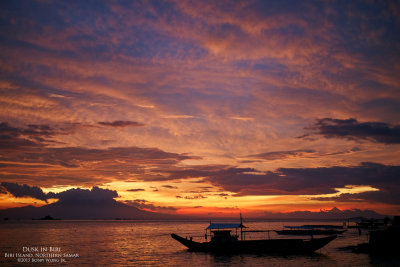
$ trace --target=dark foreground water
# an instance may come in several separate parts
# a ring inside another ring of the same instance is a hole
[[[335,240],[313,255],[253,255],[249,254],[237,255],[215,255],[207,253],[189,252],[179,243],[170,237],[169,233],[176,233],[185,236],[195,236],[193,240],[204,241],[204,228],[209,224],[205,222],[176,222],[100,221],[5,221],[0,223],[0,266],[41,266],[45,265],[64,266],[91,266],[95,265],[102,266],[108,265],[119,266],[400,266],[400,259],[374,258],[366,254],[355,254],[349,251],[344,251],[338,248],[369,241],[366,232],[360,236],[357,230],[350,229]],[[318,222],[285,222],[247,222],[251,229],[281,229],[285,225],[322,224]],[[246,238],[267,238],[267,233],[248,233]],[[274,233],[270,233],[271,239],[278,236]]]

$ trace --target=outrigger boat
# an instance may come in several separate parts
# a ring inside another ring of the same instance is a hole
[[[299,254],[312,253],[326,245],[337,237],[336,235],[321,238],[301,239],[272,239],[250,240],[245,240],[244,237],[245,232],[269,232],[267,230],[244,231],[243,228],[247,228],[242,223],[242,218],[240,224],[219,224],[211,223],[206,229],[206,239],[209,231],[211,236],[211,240],[207,242],[197,242],[192,240],[192,238],[184,238],[175,234],[171,234],[171,237],[185,246],[191,251],[195,251],[221,253],[272,253]],[[230,229],[236,229],[236,234],[232,234]],[[240,241],[237,231],[240,227]]]

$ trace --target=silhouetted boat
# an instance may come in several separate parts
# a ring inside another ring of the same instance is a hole
[[[364,220],[360,222],[356,222],[358,228],[365,229],[376,229],[381,228],[385,226],[384,220],[375,219],[371,219],[369,220]]]
[[[306,225],[304,226],[285,226],[283,227],[288,229],[280,230],[276,230],[277,233],[281,235],[334,235],[343,233],[343,232],[347,230],[340,230],[332,229],[331,227],[323,226],[311,226]]]
[[[241,222],[240,224],[211,224],[205,229],[210,231],[211,237],[211,241],[205,242],[197,242],[192,240],[192,238],[187,239],[175,234],[171,234],[171,237],[185,246],[191,251],[196,251],[220,253],[273,253],[296,254],[312,253],[321,248],[336,238],[336,235],[321,238],[301,239],[272,239],[250,240],[244,240],[243,237],[244,232],[262,232],[261,230],[251,231],[243,231],[244,226]],[[226,229],[236,229],[236,233],[238,228],[240,228],[240,241],[238,234],[230,234],[232,231]]]
[[[359,253],[368,253],[372,255],[391,256],[400,257],[399,253],[400,249],[400,216],[395,216],[392,225],[382,230],[375,230],[370,232],[370,238],[368,243],[363,243],[356,246],[352,246],[350,247],[354,252]]]
[[[367,229],[367,230],[384,229],[385,226],[387,226],[390,220],[387,216],[386,218],[382,219],[368,219],[362,218],[358,221],[355,222],[355,225],[348,225],[348,228]]]

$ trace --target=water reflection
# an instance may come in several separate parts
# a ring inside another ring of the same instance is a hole
[[[67,265],[74,265],[155,266],[208,266],[343,266],[376,266],[382,264],[400,264],[399,261],[380,259],[371,259],[367,254],[356,254],[338,249],[339,247],[358,244],[366,236],[359,236],[356,230],[347,232],[341,237],[331,242],[318,253],[310,255],[284,256],[280,255],[253,255],[249,254],[237,255],[216,255],[208,253],[188,252],[184,247],[169,236],[171,232],[196,236],[203,236],[207,222],[148,222],[126,221],[10,221],[0,223],[0,233],[2,237],[1,252],[1,265],[17,265],[15,258],[4,258],[4,252],[20,252],[23,246],[30,246],[47,247],[52,246],[61,248],[63,253],[79,253],[79,258],[67,258]],[[247,223],[253,229],[267,228],[265,222]],[[284,223],[268,223],[268,229],[281,229]],[[259,238],[266,238],[265,234]],[[247,236],[254,238],[258,236]]]

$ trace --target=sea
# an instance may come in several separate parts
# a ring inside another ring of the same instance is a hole
[[[0,266],[150,266],[306,266],[400,266],[400,258],[373,257],[362,253],[357,254],[342,248],[367,242],[369,237],[367,231],[362,231],[361,236],[357,229],[349,229],[323,248],[310,255],[278,255],[256,254],[222,255],[199,252],[190,252],[182,245],[170,237],[171,232],[188,238],[192,237],[196,241],[205,241],[205,229],[209,223],[205,221],[190,222],[172,221],[90,220],[73,221],[69,220],[39,220],[13,221],[0,221]],[[292,226],[308,224],[342,224],[338,222],[258,222],[244,222],[249,230],[279,230],[288,225]],[[274,231],[258,233],[246,233],[246,239],[290,238],[286,236],[279,236]],[[306,236],[297,238],[311,238]]]

